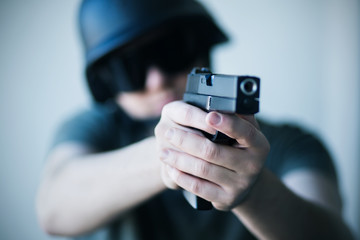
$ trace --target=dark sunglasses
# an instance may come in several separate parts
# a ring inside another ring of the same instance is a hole
[[[157,67],[165,74],[175,74],[192,68],[196,60],[208,55],[208,49],[203,49],[197,38],[181,32],[174,32],[143,45],[131,48],[131,50],[114,53],[105,64],[107,69],[107,77],[112,79],[113,82],[113,86],[116,91],[134,91],[144,89],[146,74],[148,69],[153,66]]]

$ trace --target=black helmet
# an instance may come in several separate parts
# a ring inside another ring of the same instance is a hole
[[[91,91],[96,101],[103,102],[114,96],[119,89],[124,90],[133,90],[140,87],[123,80],[119,83],[115,83],[105,79],[109,73],[104,73],[104,69],[100,69],[101,63],[115,52],[119,52],[132,42],[153,31],[162,27],[169,26],[173,29],[180,25],[183,28],[195,29],[195,32],[204,39],[203,45],[209,48],[214,45],[225,41],[228,39],[219,28],[204,7],[194,0],[84,0],[80,6],[79,17],[79,25],[86,56],[86,76]],[[103,72],[99,77],[98,70]]]

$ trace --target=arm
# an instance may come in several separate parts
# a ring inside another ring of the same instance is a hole
[[[321,236],[326,236],[330,239],[340,236],[350,239],[351,235],[339,215],[294,193],[291,189],[285,186],[280,180],[264,167],[265,160],[269,151],[269,144],[264,136],[260,131],[254,118],[250,116],[233,116],[215,113],[204,113],[193,107],[179,102],[165,106],[161,120],[155,131],[160,150],[160,158],[164,163],[167,174],[162,175],[165,183],[172,181],[173,185],[167,183],[168,187],[179,186],[211,202],[216,209],[223,210],[231,210],[255,236],[261,239],[306,239]],[[235,139],[238,143],[233,146],[227,146],[216,144],[184,127],[188,126],[210,132],[218,130]],[[302,190],[309,193],[313,183],[303,185]],[[300,183],[305,179],[300,177]]]
[[[42,182],[37,197],[37,212],[42,226],[49,234],[64,235],[79,235],[95,229],[110,220],[116,215],[121,214],[163,190],[165,188],[159,176],[160,167],[154,149],[156,147],[154,138],[152,137],[119,150],[103,153],[96,153],[84,145],[76,143],[61,144],[50,153]]]
[[[298,190],[299,186],[286,186],[275,176],[269,171],[264,169],[250,193],[244,202],[231,210],[244,224],[252,233],[260,239],[352,239],[351,234],[347,227],[342,220],[338,206],[331,203],[331,199],[325,197],[331,195],[331,191],[319,196],[311,195],[309,201],[302,196],[293,192]],[[304,172],[299,176],[288,176],[288,178],[296,178],[297,182],[305,181],[310,178],[312,179],[311,185],[306,186],[307,190],[303,189],[307,194],[313,190],[320,189],[326,185],[331,188],[330,182],[326,183],[316,178],[322,178],[316,173]]]

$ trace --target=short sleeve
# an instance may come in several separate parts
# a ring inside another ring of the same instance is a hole
[[[104,151],[112,149],[115,147],[116,139],[118,130],[113,118],[112,113],[103,107],[95,106],[90,109],[83,111],[75,115],[63,122],[58,129],[55,135],[52,146],[55,146],[61,143],[68,142],[79,142],[96,149],[99,151]]]
[[[336,173],[332,158],[322,142],[315,135],[296,126],[290,125],[282,125],[274,126],[262,123],[261,125],[261,129],[270,142],[271,149],[267,160],[266,165],[273,172],[280,177],[293,170],[302,169],[306,169],[315,170],[324,174],[336,181]]]

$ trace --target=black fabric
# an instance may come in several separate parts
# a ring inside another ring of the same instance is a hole
[[[83,143],[101,152],[112,150],[123,147],[135,142],[139,141],[145,137],[153,135],[153,129],[158,120],[156,119],[145,121],[139,121],[132,119],[125,114],[111,101],[110,101],[105,104],[95,104],[92,108],[79,113],[66,121],[64,123],[58,130],[53,141],[53,146],[62,142],[73,141]]]
[[[193,54],[199,54],[199,48],[205,47],[207,51],[213,46],[220,43],[226,42],[228,39],[208,12],[199,2],[192,0],[154,0],[150,1],[146,0],[83,0],[79,8],[78,20],[80,33],[85,52],[86,67],[85,72],[89,88],[96,102],[104,102],[114,97],[114,93],[113,89],[110,85],[116,85],[118,84],[109,82],[108,73],[104,73],[103,64],[99,63],[106,59],[115,51],[119,54],[133,44],[146,37],[148,37],[160,30],[173,29],[176,31],[187,29],[185,36],[190,36],[197,39],[202,44],[197,44],[196,51],[192,51],[185,56],[189,57]],[[120,84],[115,90],[130,91],[139,88],[137,82],[132,87],[132,80],[126,74],[121,77],[122,82],[129,80],[125,85]],[[173,55],[171,53],[174,48],[169,52],[165,47],[164,51],[159,51],[153,56],[157,61],[156,57],[160,54],[169,53],[171,56],[161,56],[161,59],[177,56],[182,56],[182,53]],[[176,70],[182,66],[177,66],[173,58],[174,64],[166,64],[159,67],[166,67],[168,71],[174,71],[173,66]],[[110,79],[112,82],[116,79]],[[143,81],[140,76],[139,80]],[[191,59],[187,59],[191,63]]]
[[[191,0],[158,0],[154,1],[142,0],[83,0],[80,6],[78,16],[79,28],[86,55],[86,64],[88,67],[96,61],[103,57],[113,50],[123,47],[131,42],[148,33],[156,29],[165,25],[173,26],[174,22],[186,22],[191,23],[186,27],[193,27],[197,28],[199,33],[206,36],[207,42],[211,45],[227,41],[227,38],[215,21],[204,7],[199,2]],[[206,24],[197,25],[199,21]]]
[[[139,206],[134,211],[136,218],[139,239],[154,239],[158,240],[167,239],[178,240],[220,239],[224,240],[243,239],[255,239],[231,212],[223,212],[215,210],[205,211],[196,211],[185,201],[181,191],[167,190]],[[67,141],[76,141],[87,144],[101,151],[106,151],[122,147],[142,139],[153,134],[153,129],[159,119],[144,121],[136,121],[128,117],[118,108],[114,106],[99,105],[94,108],[80,114],[65,123],[59,130],[55,140],[54,145]],[[280,178],[292,170],[303,168],[316,170],[336,181],[336,175],[331,158],[321,142],[311,134],[297,127],[289,125],[272,125],[259,120],[261,129],[269,141],[271,148],[266,164],[267,168]],[[118,239],[120,235],[116,232],[122,226],[122,219],[116,219],[111,224],[88,235],[76,239]]]

